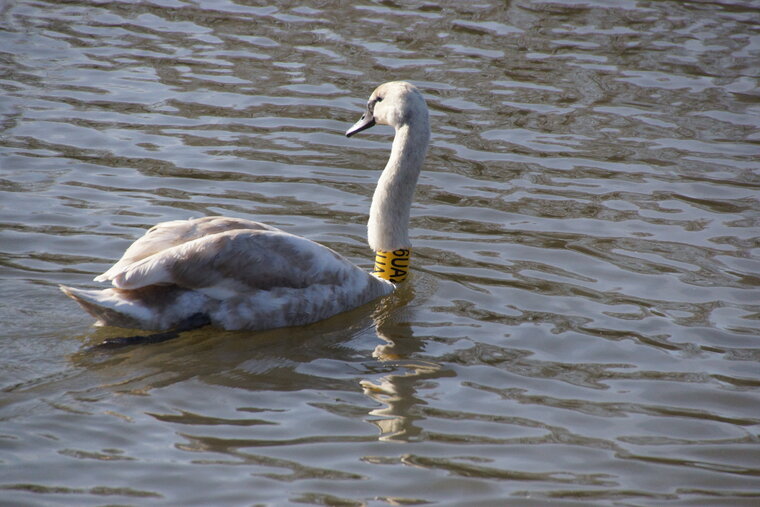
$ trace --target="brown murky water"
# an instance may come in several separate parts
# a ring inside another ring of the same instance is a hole
[[[544,505],[548,503],[646,505],[754,505],[760,502],[760,91],[760,9],[755,2],[538,1],[402,2],[96,1],[20,0],[0,5],[0,157],[0,503],[11,505],[165,505],[342,504]],[[148,226],[163,220],[219,214],[262,220],[327,244],[364,266],[372,262],[363,238],[371,191],[389,150],[391,130],[380,127],[349,140],[343,136],[376,84],[393,79],[413,80],[428,97],[434,134],[413,210],[412,231],[416,250],[413,279],[391,298],[310,327],[258,333],[228,333],[206,328],[158,345],[94,353],[87,347],[121,330],[91,328],[91,319],[57,291],[57,283],[87,286]]]

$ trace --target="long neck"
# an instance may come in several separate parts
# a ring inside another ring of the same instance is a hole
[[[368,242],[372,250],[389,252],[403,248],[407,249],[411,247],[408,235],[410,210],[418,178],[427,150],[430,134],[427,114],[417,117],[415,122],[397,127],[389,160],[379,179],[372,201],[368,225]]]

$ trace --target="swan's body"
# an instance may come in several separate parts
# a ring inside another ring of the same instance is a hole
[[[158,224],[131,245],[118,262],[94,281],[113,283],[113,287],[101,290],[84,290],[61,286],[63,292],[74,299],[103,325],[160,330],[175,328],[200,315],[204,320],[224,329],[264,329],[312,323],[362,305],[395,289],[393,282],[363,271],[332,250],[312,241],[257,222],[228,217],[205,217]],[[420,92],[408,82],[390,82],[378,87],[370,97],[365,115],[345,133],[350,136],[377,123],[392,125],[396,130],[390,158],[379,180],[372,202],[368,227],[368,243],[379,254],[406,251],[411,247],[408,236],[409,213],[415,187],[429,140],[428,111]]]

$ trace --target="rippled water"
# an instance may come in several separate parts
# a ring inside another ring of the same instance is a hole
[[[416,504],[542,505],[552,502],[640,505],[756,505],[760,500],[760,91],[760,9],[752,0],[711,2],[621,1],[344,2],[106,1],[19,0],[1,5],[0,309],[0,502],[15,505],[87,505]],[[372,257],[364,241],[369,198],[389,150],[391,129],[379,127],[349,140],[343,136],[376,84],[393,79],[409,79],[423,89],[431,108],[434,137],[413,210],[414,272],[411,281],[390,298],[310,327],[256,333],[199,330],[162,344],[97,352],[88,347],[123,330],[91,328],[92,319],[56,290],[57,283],[87,286],[146,228],[159,221],[219,214],[262,220],[316,240],[369,267]]]

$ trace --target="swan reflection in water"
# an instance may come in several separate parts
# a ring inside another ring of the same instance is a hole
[[[381,306],[372,314],[377,335],[384,343],[378,344],[373,351],[373,357],[394,371],[374,381],[361,379],[360,384],[365,395],[384,407],[370,410],[368,422],[376,425],[380,432],[379,440],[388,441],[411,441],[420,439],[422,429],[414,422],[427,418],[419,407],[428,403],[417,393],[421,389],[428,389],[436,386],[431,381],[438,378],[455,376],[453,370],[443,368],[436,362],[413,358],[424,350],[424,342],[415,337],[408,318],[398,318],[411,312],[411,305],[397,311]]]

